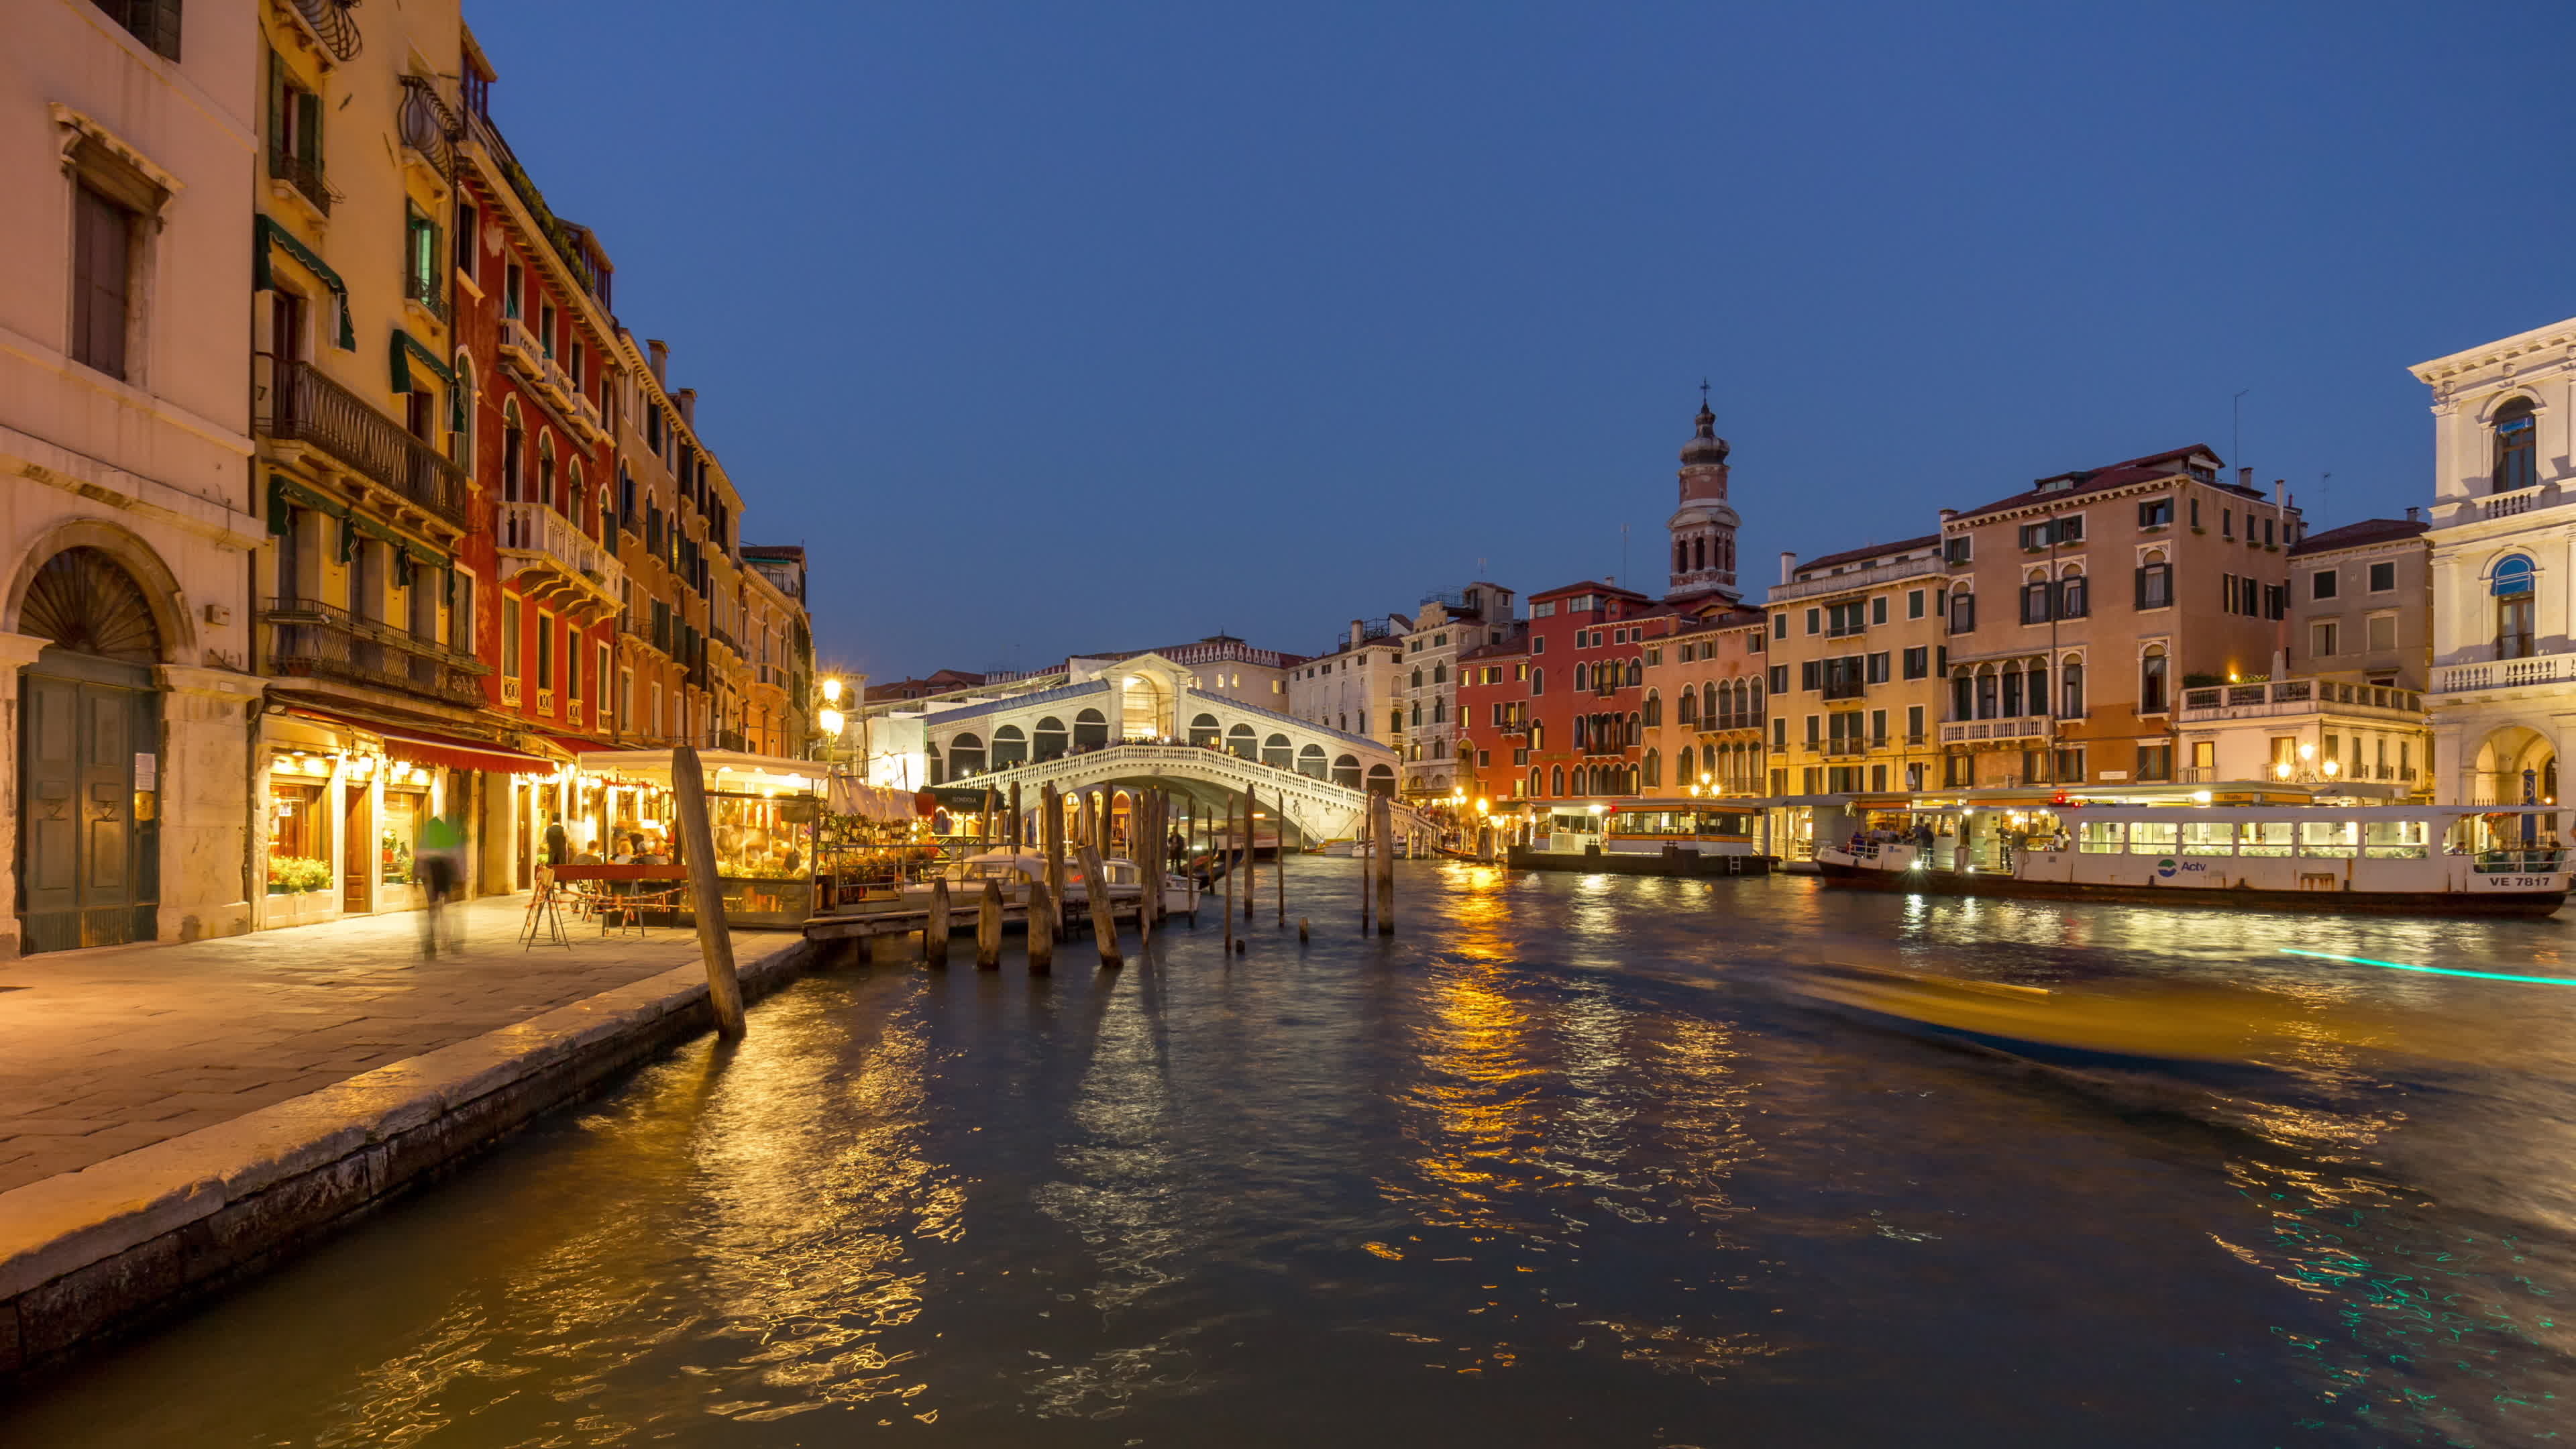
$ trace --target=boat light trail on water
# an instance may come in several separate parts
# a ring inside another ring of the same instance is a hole
[[[2283,954],[2364,964],[2405,971],[2515,983],[2576,985],[2576,978],[2561,978],[2507,974],[2399,963],[2291,948],[2279,948]]]

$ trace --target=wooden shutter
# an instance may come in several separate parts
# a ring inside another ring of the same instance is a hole
[[[318,177],[322,167],[322,120],[319,96],[309,91],[296,91],[292,97],[297,110],[296,158],[311,167]]]
[[[76,187],[73,348],[79,361],[119,379],[127,378],[126,345],[132,214],[87,186]]]

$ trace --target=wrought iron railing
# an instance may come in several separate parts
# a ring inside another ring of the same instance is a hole
[[[336,59],[345,62],[353,59],[362,51],[362,36],[350,12],[357,0],[292,0],[293,8]]]
[[[484,701],[479,679],[490,668],[435,641],[414,636],[380,621],[364,620],[337,606],[302,598],[269,598],[263,617],[272,629],[270,658],[274,674],[293,677],[321,676],[396,690],[444,702],[474,705]]]
[[[462,121],[446,104],[428,78],[406,74],[400,78],[404,94],[398,113],[398,131],[402,144],[421,155],[444,178],[452,180],[455,176],[456,140],[463,131]]]
[[[450,310],[438,278],[434,275],[424,276],[407,267],[405,271],[404,287],[406,300],[422,307],[443,323],[450,322]]]
[[[286,181],[321,214],[328,215],[336,195],[329,186],[318,162],[298,156],[275,144],[268,151],[268,173],[272,178]]]
[[[270,381],[260,398],[266,412],[255,417],[255,427],[271,439],[311,443],[352,470],[461,528],[466,522],[467,477],[456,464],[305,362],[274,359],[269,360]]]

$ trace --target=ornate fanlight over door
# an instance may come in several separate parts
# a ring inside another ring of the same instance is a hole
[[[58,648],[138,665],[154,665],[161,660],[160,638],[146,595],[130,574],[105,551],[91,547],[73,547],[56,554],[36,573],[21,609],[20,632],[52,640]]]

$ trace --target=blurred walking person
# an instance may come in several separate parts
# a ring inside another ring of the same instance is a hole
[[[464,835],[460,826],[441,814],[431,814],[421,823],[415,848],[415,863],[426,901],[421,913],[421,953],[424,960],[436,958],[442,937],[451,956],[462,953],[461,928],[448,920],[447,901],[456,896],[463,872]]]

